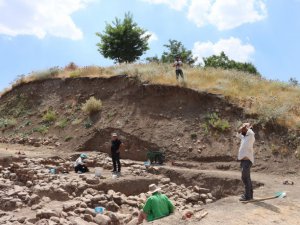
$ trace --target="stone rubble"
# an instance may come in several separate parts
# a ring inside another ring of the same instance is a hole
[[[23,156],[19,158],[6,167],[1,165],[0,172],[0,224],[14,225],[23,224],[28,225],[33,224],[42,225],[47,224],[60,225],[90,225],[94,224],[103,225],[110,225],[133,224],[142,206],[150,195],[148,192],[127,196],[123,193],[115,191],[111,189],[106,191],[100,189],[100,185],[108,179],[107,177],[97,177],[93,174],[74,174],[72,166],[72,156],[68,159],[64,159],[57,157],[45,158],[28,158]],[[164,177],[160,180],[159,185],[164,193],[168,196],[180,212],[185,212],[187,209],[197,213],[203,209],[203,205],[208,204],[216,200],[210,192],[210,190],[196,186],[191,186],[179,185],[171,181],[170,178]],[[132,176],[136,177],[140,176],[144,177],[149,175],[148,170],[142,165],[135,163],[124,161],[122,166],[127,167]],[[103,167],[110,164],[110,158],[105,154],[97,153],[88,163],[90,167]],[[104,206],[105,210],[103,214],[96,214],[95,207]],[[28,210],[32,212],[32,215],[23,215],[21,210]],[[50,168],[56,168],[56,174],[50,173]]]

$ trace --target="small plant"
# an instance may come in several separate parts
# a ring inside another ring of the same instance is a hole
[[[49,127],[45,125],[42,125],[33,129],[33,132],[37,132],[43,134],[44,135],[48,133],[49,129]]]
[[[16,119],[12,118],[13,119],[6,119],[0,118],[0,126],[1,130],[3,128],[11,128],[15,126],[16,126],[17,122]]]
[[[197,139],[197,135],[198,134],[192,133],[190,136],[192,140],[193,140]]]
[[[70,136],[66,136],[68,137],[65,137],[64,141],[67,142],[68,142],[74,138]]]
[[[32,122],[28,120],[28,122],[27,120],[24,124],[24,126],[29,126],[33,123]]]
[[[57,127],[61,128],[61,129],[65,128],[68,124],[69,120],[65,118],[60,120],[54,125]]]
[[[216,130],[221,131],[223,132],[228,130],[230,129],[230,125],[228,121],[229,120],[222,119],[219,117],[217,113],[212,113],[207,116],[207,124],[212,128]]]
[[[77,69],[78,69],[78,67],[74,62],[70,62],[66,67],[65,65],[65,70],[68,70],[73,71]]]
[[[57,118],[55,111],[51,110],[48,110],[43,116],[42,121],[47,123],[51,123],[55,121]]]
[[[74,70],[76,71],[72,71],[69,76],[71,77],[69,78],[73,78],[80,77],[80,75],[81,75],[79,70]]]
[[[207,123],[202,124],[201,126],[203,130],[205,135],[209,134],[209,127]]]
[[[91,119],[88,118],[85,122],[84,125],[85,128],[87,129],[92,127],[93,125],[93,121],[92,123]]]
[[[82,123],[83,120],[78,118],[77,118],[70,123],[73,125],[80,125],[78,124]]]
[[[107,117],[107,118],[109,122],[113,120],[113,119],[116,114],[115,110],[114,112],[108,112]]]
[[[82,106],[82,110],[86,113],[90,115],[97,112],[101,110],[102,106],[102,101],[97,99],[94,97],[90,97]]]
[[[53,67],[46,70],[34,72],[30,75],[29,76],[30,80],[42,80],[51,78],[56,77],[58,76],[61,70],[60,71],[59,67]]]

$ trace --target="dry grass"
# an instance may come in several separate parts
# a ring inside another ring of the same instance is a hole
[[[101,110],[102,106],[102,101],[97,99],[94,97],[90,97],[82,106],[82,110],[86,113],[90,115]]]
[[[133,76],[137,77],[142,81],[146,81],[155,84],[182,86],[200,91],[204,91],[217,94],[221,94],[227,97],[235,103],[245,108],[248,113],[257,113],[261,121],[265,122],[271,120],[276,120],[282,124],[298,129],[300,129],[300,88],[277,81],[271,81],[248,74],[236,71],[231,71],[219,69],[187,68],[183,68],[185,80],[178,82],[175,77],[174,68],[168,64],[159,64],[153,63],[151,64],[125,64],[108,67],[89,66],[80,68],[59,70],[59,74],[48,75],[52,73],[40,74],[34,73],[22,79],[17,84],[29,82],[36,79],[43,79],[53,77],[108,77],[125,74],[129,76]]]

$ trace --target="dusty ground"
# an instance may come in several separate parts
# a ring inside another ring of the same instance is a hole
[[[300,207],[300,178],[296,175],[273,175],[255,172],[252,173],[252,179],[258,185],[263,183],[264,185],[255,189],[254,197],[263,197],[272,195],[278,191],[286,191],[287,197],[283,199],[277,199],[256,203],[243,204],[238,201],[239,195],[236,195],[241,191],[242,184],[238,182],[240,178],[240,173],[236,171],[224,171],[208,169],[204,170],[200,170],[197,168],[187,168],[181,165],[180,167],[176,166],[167,165],[157,168],[160,175],[148,174],[149,178],[154,178],[162,176],[170,177],[171,181],[179,184],[193,185],[197,184],[201,187],[209,185],[211,187],[221,185],[231,191],[227,192],[233,194],[210,204],[204,205],[200,213],[208,212],[208,215],[199,222],[196,218],[192,218],[186,221],[182,220],[182,212],[177,210],[175,214],[166,218],[150,223],[155,225],[162,224],[202,224],[206,225],[225,224],[231,225],[240,224],[284,224],[292,225],[300,224],[300,217],[299,213]],[[58,154],[51,149],[40,148],[38,152],[36,147],[28,147],[13,145],[1,145],[0,147],[0,154],[2,159],[5,156],[15,156],[18,151],[24,152],[29,157],[42,157],[46,158]],[[35,212],[26,208],[16,212],[16,215],[28,215],[35,216]],[[63,202],[59,201],[51,201],[47,207],[58,208],[62,207]],[[130,180],[132,176],[126,169],[122,178]],[[294,182],[294,185],[282,185],[283,180],[290,180]],[[104,170],[104,175],[111,179],[108,170]],[[224,192],[226,196],[226,190]]]

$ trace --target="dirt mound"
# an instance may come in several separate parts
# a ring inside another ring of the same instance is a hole
[[[76,78],[40,80],[18,86],[0,98],[0,115],[3,119],[1,127],[2,134],[0,141],[4,142],[26,144],[38,147],[44,145],[58,152],[63,151],[99,151],[108,153],[110,144],[110,132],[119,132],[128,150],[122,153],[122,158],[145,161],[148,149],[158,149],[165,150],[167,161],[178,161],[195,162],[204,167],[211,167],[215,169],[234,168],[238,143],[234,136],[236,127],[244,120],[252,121],[258,124],[255,128],[256,136],[256,170],[296,173],[299,169],[299,164],[294,154],[300,141],[299,136],[290,134],[287,129],[270,124],[264,126],[257,120],[255,115],[246,115],[242,109],[232,104],[222,96],[197,91],[177,86],[152,85],[144,83],[133,77],[121,76],[107,78]],[[104,102],[101,111],[89,117],[82,112],[81,105],[92,96]],[[47,111],[54,112],[55,118],[50,122],[43,121],[43,117]]]

